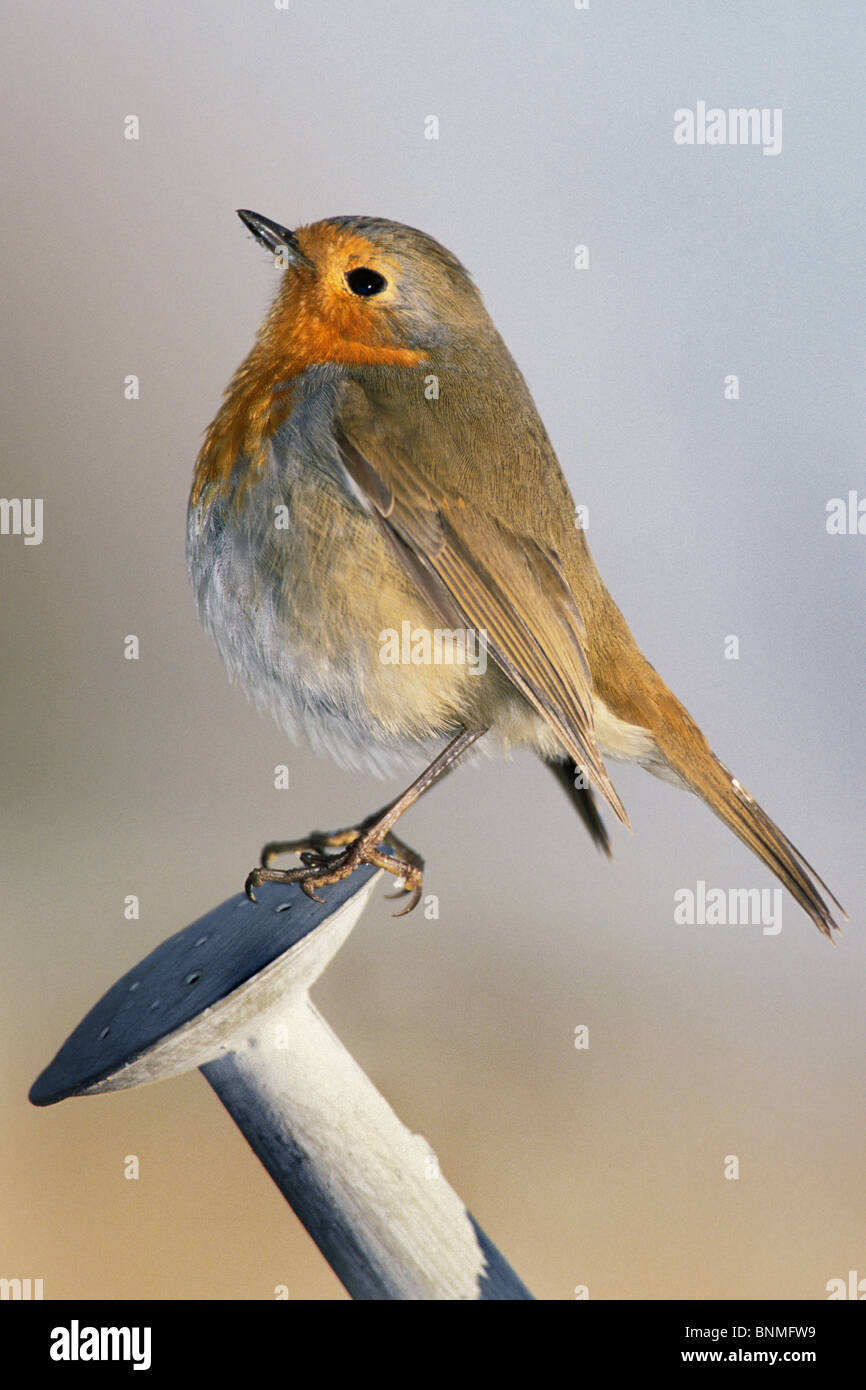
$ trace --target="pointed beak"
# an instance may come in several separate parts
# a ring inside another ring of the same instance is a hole
[[[265,248],[274,255],[283,255],[290,264],[315,268],[312,262],[301,250],[293,232],[268,218],[245,209],[237,210],[237,214],[246,227]]]

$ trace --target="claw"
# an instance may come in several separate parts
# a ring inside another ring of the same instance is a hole
[[[409,914],[417,906],[421,896],[421,887],[418,886],[413,889],[410,901],[404,909],[391,915],[394,917],[401,917]],[[392,897],[397,895],[387,895]],[[404,891],[410,891],[407,889]]]
[[[423,882],[423,877],[420,870],[415,870],[412,865],[412,874],[398,880],[398,888],[396,892],[385,895],[390,901],[410,894],[410,901],[401,911],[391,914],[395,917],[407,915],[417,906],[422,894]]]

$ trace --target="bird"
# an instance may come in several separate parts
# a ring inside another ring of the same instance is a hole
[[[399,797],[349,828],[269,843],[244,884],[250,898],[263,882],[298,883],[309,897],[368,863],[393,873],[410,911],[421,899],[424,859],[395,836],[397,819],[477,744],[498,755],[527,747],[551,767],[599,850],[612,852],[598,799],[631,828],[604,759],[633,763],[697,795],[759,857],[830,941],[844,909],[800,853],[711,749],[700,728],[646,659],[598,573],[567,482],[525,380],[490,317],[475,282],[458,258],[425,231],[380,216],[334,216],[291,229],[244,208],[237,215],[282,271],[277,292],[252,347],[228,385],[196,460],[188,508],[187,563],[197,608],[233,679],[295,739],[300,733],[346,766],[391,773],[395,766],[425,766]],[[301,867],[276,869],[272,861],[290,850],[300,855]]]

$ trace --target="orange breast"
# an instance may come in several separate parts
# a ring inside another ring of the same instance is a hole
[[[243,456],[248,473],[239,491],[261,473],[266,463],[268,442],[292,409],[292,382],[312,366],[325,363],[414,366],[423,360],[423,353],[394,341],[388,313],[353,295],[345,287],[343,274],[346,264],[363,264],[377,255],[373,246],[358,234],[322,223],[297,231],[302,248],[316,264],[316,271],[304,267],[287,269],[278,294],[259,333],[256,344],[233,377],[219,411],[209,427],[195,467],[190,505],[209,502],[227,491],[237,461]]]

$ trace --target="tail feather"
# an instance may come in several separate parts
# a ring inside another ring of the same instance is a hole
[[[670,746],[669,738],[659,738],[659,746],[669,764],[683,780],[758,857],[779,879],[823,934],[832,941],[832,931],[841,929],[831,913],[834,907],[846,921],[847,913],[814,869],[755,800],[711,751],[695,725],[691,733],[697,732],[703,748],[696,747],[696,740],[692,737],[687,751]]]
[[[580,785],[577,780],[579,769],[571,757],[562,762],[551,762],[547,763],[565,791],[584,823],[594,843],[609,858],[613,857],[609,836],[600,813],[592,787],[588,785]]]
[[[618,609],[588,565],[585,555],[582,579],[592,602],[587,627],[596,698],[596,729],[600,709],[607,744],[614,743],[618,756],[640,763],[655,775],[673,779],[693,790],[780,880],[819,929],[832,942],[832,931],[840,929],[832,914],[834,907],[846,921],[847,914],[817,873],[745,789],[714,755],[698,726],[640,652]],[[646,742],[640,747],[640,734]]]

